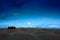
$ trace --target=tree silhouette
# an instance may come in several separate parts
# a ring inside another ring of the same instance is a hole
[[[12,30],[17,28],[15,26],[11,26],[9,27],[8,28],[8,29],[12,29]]]

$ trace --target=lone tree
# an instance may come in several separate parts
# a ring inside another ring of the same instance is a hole
[[[15,26],[11,26],[9,27],[8,28],[8,29],[12,29],[12,30],[17,28]]]

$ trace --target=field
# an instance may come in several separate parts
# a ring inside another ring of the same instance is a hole
[[[1,29],[0,30],[0,40],[60,40],[60,29],[43,29],[39,28],[41,29],[37,28],[18,28],[13,30],[9,29],[3,29],[5,28]]]

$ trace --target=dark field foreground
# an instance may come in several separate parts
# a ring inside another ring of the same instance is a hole
[[[19,28],[12,31],[11,29],[0,29],[0,40],[60,40],[60,30],[56,29],[44,29],[32,28],[21,28],[19,29]]]

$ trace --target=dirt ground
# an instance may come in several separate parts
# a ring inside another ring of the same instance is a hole
[[[60,40],[60,29],[45,29],[33,28],[18,28],[13,30],[9,29],[0,29],[0,40]]]

